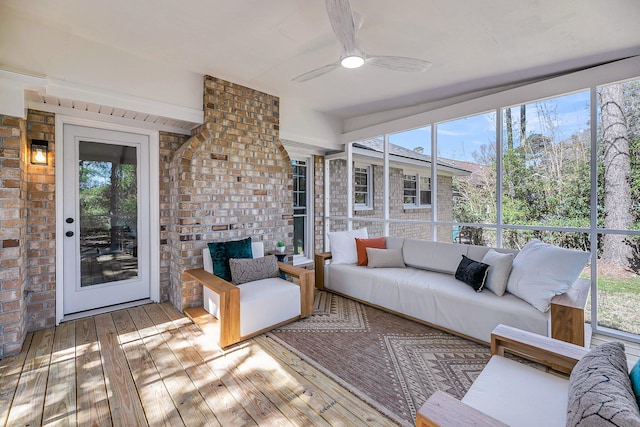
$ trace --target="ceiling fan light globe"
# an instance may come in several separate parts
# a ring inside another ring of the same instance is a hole
[[[358,68],[364,65],[365,61],[363,57],[358,55],[351,55],[345,57],[341,59],[341,66],[345,68],[351,69]]]

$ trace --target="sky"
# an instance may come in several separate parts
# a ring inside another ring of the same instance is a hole
[[[554,134],[557,141],[565,140],[577,131],[589,128],[589,101],[590,95],[588,90],[572,94],[537,102],[527,103],[527,134],[540,133],[550,136]],[[450,121],[437,124],[438,156],[445,158],[474,162],[473,153],[479,151],[482,145],[494,144],[496,139],[495,130],[496,120],[494,111],[465,118]],[[430,154],[431,140],[431,128],[430,126],[390,135],[388,139],[391,143],[412,149],[420,146],[424,148],[424,154]],[[519,133],[520,106],[512,108],[512,114],[514,125],[514,133]]]

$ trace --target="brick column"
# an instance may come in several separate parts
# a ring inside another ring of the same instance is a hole
[[[203,266],[201,251],[208,241],[233,240],[251,236],[254,241],[264,241],[265,251],[274,248],[277,241],[281,240],[291,245],[293,234],[293,185],[290,159],[279,139],[279,101],[277,97],[206,75],[204,85],[205,122],[173,156],[169,173],[171,221],[167,229],[168,242],[171,256],[170,265],[171,288],[169,294],[170,301],[179,309],[202,304],[201,287],[183,280],[183,270]]]
[[[0,266],[0,273],[0,358],[20,352],[26,333],[26,305],[23,295],[25,289],[27,264],[25,207],[26,191],[27,160],[25,123],[22,119],[5,116],[0,116]]]

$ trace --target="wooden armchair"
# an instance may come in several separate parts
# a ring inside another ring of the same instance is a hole
[[[500,370],[500,366],[508,366],[493,362],[504,362],[505,351],[546,366],[560,372],[569,373],[588,350],[579,346],[503,325],[499,325],[492,334],[491,345],[492,358],[465,397],[460,401],[441,391],[434,393],[418,411],[416,419],[416,427],[424,427],[491,426],[503,426],[507,425],[477,408],[487,406],[490,413],[492,409],[492,400],[503,406],[525,406],[537,414],[535,418],[529,417],[528,422],[540,425],[559,425],[550,422],[544,417],[552,417],[554,404],[560,412],[566,412],[566,397],[569,378],[558,374],[538,372],[536,386],[532,386],[530,382],[521,380],[531,374],[523,372],[521,377],[517,371],[505,369]],[[511,402],[506,402],[501,394],[509,393],[503,385],[511,381],[515,383],[516,392],[510,395]],[[513,365],[521,365],[523,371],[538,371],[524,364],[512,361],[507,361]],[[548,410],[535,411],[536,406],[543,407]],[[481,404],[475,398],[479,395],[483,395]],[[543,391],[533,392],[534,387],[538,387]],[[484,376],[489,377],[489,381],[479,379]],[[478,394],[473,392],[473,387],[478,387]],[[488,386],[493,380],[495,387]],[[549,384],[544,383],[548,378]]]
[[[205,332],[214,336],[219,346],[223,348],[298,319],[306,317],[313,313],[314,283],[314,275],[312,271],[278,261],[281,274],[295,278],[295,283],[279,277],[264,279],[237,286],[215,275],[203,268],[192,269],[184,272],[184,280],[194,280],[203,286],[203,306],[184,309],[185,313]],[[253,252],[262,255],[263,248],[261,247]],[[209,256],[205,249],[202,256]]]

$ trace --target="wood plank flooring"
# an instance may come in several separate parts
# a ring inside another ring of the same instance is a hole
[[[146,305],[65,323],[58,327],[41,330],[28,335],[20,354],[0,360],[0,426],[181,426],[391,426],[395,424],[306,362],[262,334],[225,352],[220,349],[189,320],[168,303]],[[640,358],[640,344],[625,342],[630,367]],[[593,335],[591,347],[612,339],[601,335]]]
[[[267,337],[259,336],[224,352],[169,303],[146,305],[65,323],[59,326],[30,333],[20,354],[0,360],[0,426],[162,426],[395,426],[391,421],[304,361]]]

